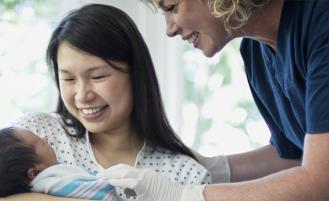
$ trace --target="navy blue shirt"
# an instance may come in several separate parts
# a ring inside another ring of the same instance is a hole
[[[286,0],[284,4],[281,16],[277,40],[276,50],[274,51],[267,45],[251,39],[243,39],[240,49],[245,65],[247,78],[255,101],[259,109],[270,129],[271,133],[270,143],[275,146],[280,156],[287,158],[300,158],[302,154],[304,145],[304,138],[306,133],[313,134],[329,132],[329,1],[321,0],[306,0],[290,1]]]

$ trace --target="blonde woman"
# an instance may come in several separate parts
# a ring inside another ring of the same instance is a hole
[[[272,0],[148,0],[148,2],[163,10],[167,25],[167,35],[171,37],[178,36],[191,43],[209,57],[213,56],[234,38],[243,38],[241,45],[241,54],[245,64],[246,75],[255,101],[271,132],[271,138],[268,145],[256,150],[246,153],[211,158],[199,157],[203,164],[210,170],[213,181],[217,181],[218,172],[225,170],[224,175],[230,175],[231,184],[217,184],[202,186],[181,186],[171,183],[149,170],[141,170],[121,166],[112,168],[113,176],[110,180],[114,185],[134,188],[141,201],[199,201],[203,200],[212,201],[329,201],[329,160],[328,156],[329,150],[329,30],[329,1],[317,0],[300,0],[296,1]]]

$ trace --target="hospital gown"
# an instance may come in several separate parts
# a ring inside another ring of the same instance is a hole
[[[66,126],[59,115],[55,113],[28,113],[16,120],[13,124],[15,126],[19,126],[30,130],[41,137],[47,137],[48,141],[54,149],[58,160],[68,164],[79,166],[89,172],[96,174],[104,170],[104,168],[98,163],[92,150],[89,138],[89,132],[84,137],[80,138],[73,137],[68,134],[75,134],[74,129]],[[168,179],[184,185],[197,184],[206,184],[211,183],[211,177],[208,171],[200,164],[190,157],[182,154],[172,153],[174,152],[158,147],[155,148],[145,142],[143,147],[138,154],[134,166],[138,168],[150,168],[168,178]],[[117,194],[124,200],[137,200],[132,193],[116,187]]]

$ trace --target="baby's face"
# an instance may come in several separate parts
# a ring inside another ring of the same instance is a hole
[[[24,144],[28,146],[33,147],[37,157],[38,163],[42,170],[48,167],[56,164],[57,162],[56,156],[54,151],[46,139],[43,139],[31,132],[31,131],[23,129],[16,129],[15,131],[15,135],[21,140],[22,140]]]

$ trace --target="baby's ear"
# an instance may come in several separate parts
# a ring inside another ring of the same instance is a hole
[[[28,177],[32,180],[41,172],[37,167],[34,166],[28,169]]]

